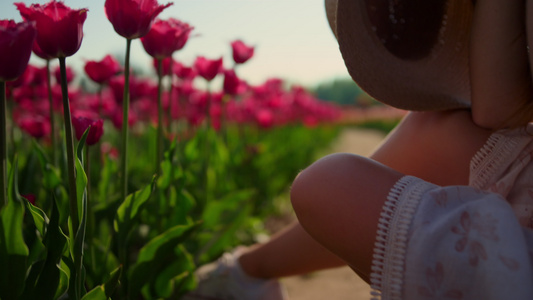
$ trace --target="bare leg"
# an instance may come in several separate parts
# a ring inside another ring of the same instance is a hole
[[[251,276],[264,279],[285,277],[295,275],[309,273],[318,270],[344,266],[345,262],[319,244],[302,228],[298,222],[295,222],[271,238],[273,239],[264,244],[257,244],[251,247],[249,251],[240,257],[240,263],[244,271]]]
[[[419,177],[431,182],[441,185],[468,184],[469,163],[471,158],[485,142],[491,132],[473,125],[469,111],[456,111],[446,112],[411,113],[405,118],[371,157],[375,160],[391,167],[402,173]],[[288,228],[272,238],[269,242],[252,246],[247,253],[243,254],[240,259],[241,266],[247,274],[259,278],[277,278],[345,265],[345,262],[322,246],[303,229],[299,223],[294,223]],[[374,234],[375,230],[367,228],[366,233]],[[388,192],[389,187],[385,188],[383,192]]]

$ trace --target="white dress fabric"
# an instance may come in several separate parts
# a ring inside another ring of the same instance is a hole
[[[372,266],[371,282],[373,299],[394,300],[404,299],[413,300],[431,299],[498,300],[510,299],[517,300],[533,300],[533,136],[533,123],[525,129],[505,130],[495,132],[472,160],[469,186],[455,186],[441,187],[411,176],[402,177],[392,189],[384,206],[379,224]]]

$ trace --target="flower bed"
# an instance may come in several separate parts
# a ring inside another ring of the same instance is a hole
[[[85,75],[98,87],[94,93],[76,85],[78,74],[68,68],[67,58],[75,54],[83,42],[83,23],[90,15],[86,9],[75,10],[55,0],[43,5],[16,4],[25,22],[0,21],[0,70],[2,165],[0,182],[3,193],[0,202],[0,299],[108,299],[148,299],[175,298],[195,286],[193,274],[198,265],[214,259],[224,251],[239,244],[251,242],[261,227],[262,220],[276,209],[271,200],[287,190],[297,172],[313,161],[317,150],[328,145],[338,132],[339,108],[317,100],[301,86],[287,86],[281,79],[272,79],[255,86],[238,77],[237,67],[253,57],[253,48],[238,40],[231,42],[234,66],[225,69],[223,60],[198,57],[190,67],[174,60],[171,55],[184,46],[193,27],[176,19],[160,20],[156,16],[169,5],[159,5],[157,1],[107,0],[104,8],[117,33],[126,40],[126,60],[123,66],[110,54],[99,61],[88,61],[85,66]],[[129,71],[129,51],[132,41],[138,37],[154,60],[153,76],[144,77]],[[45,67],[27,65],[31,51],[45,62]],[[220,88],[211,83],[215,77],[224,77]],[[59,69],[53,71],[50,62],[60,60]],[[198,82],[207,84],[207,89],[198,88]]]

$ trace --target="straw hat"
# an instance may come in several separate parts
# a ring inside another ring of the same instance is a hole
[[[384,103],[398,108],[410,110],[437,110],[468,107],[470,103],[470,94],[468,64],[468,48],[470,27],[473,11],[472,1],[463,0],[325,0],[328,22],[337,39],[346,66],[354,81],[371,96]]]

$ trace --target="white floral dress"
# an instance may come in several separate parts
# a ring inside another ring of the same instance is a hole
[[[375,247],[371,278],[374,299],[402,299],[411,300],[434,299],[494,300],[533,300],[533,122],[527,128],[497,131],[490,137],[485,145],[472,160],[469,186],[455,186],[441,187],[411,176],[402,177],[392,189],[382,211]]]

